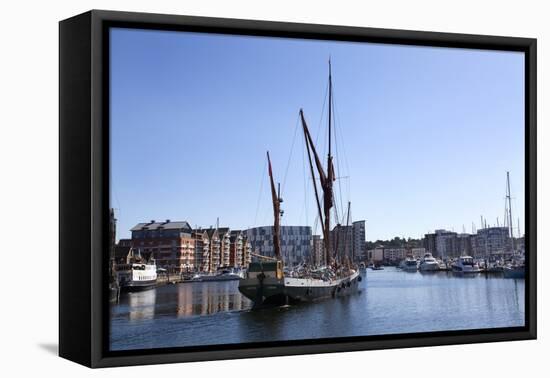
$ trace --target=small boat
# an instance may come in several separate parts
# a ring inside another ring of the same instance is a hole
[[[418,263],[415,258],[409,257],[408,257],[400,263],[399,267],[404,271],[411,272],[416,272],[418,269]]]
[[[371,267],[372,270],[384,270],[384,267],[381,265],[373,264]]]
[[[522,279],[525,278],[525,265],[508,265],[503,268],[503,272],[504,278]]]
[[[419,270],[424,272],[429,271],[438,271],[440,268],[439,264],[432,254],[428,252],[423,257],[420,261],[419,268]]]
[[[457,261],[452,264],[452,271],[456,273],[480,273],[481,270],[478,264],[474,261],[473,257],[469,256],[460,256]]]

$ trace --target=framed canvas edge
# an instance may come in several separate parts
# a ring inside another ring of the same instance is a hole
[[[204,17],[93,10],[82,15],[90,18],[91,58],[89,62],[91,75],[90,127],[89,132],[91,148],[91,198],[74,198],[68,201],[90,201],[91,237],[91,246],[78,252],[87,255],[90,262],[90,324],[77,332],[89,333],[90,355],[88,360],[75,361],[91,367],[102,367],[260,357],[415,347],[536,339],[536,114],[536,39],[448,33],[426,32],[355,27],[228,19]],[[529,275],[526,279],[528,289],[525,306],[528,311],[525,329],[517,331],[445,336],[431,335],[376,340],[314,344],[306,345],[276,346],[248,349],[217,350],[215,346],[211,350],[196,352],[156,353],[127,356],[110,356],[104,349],[108,320],[106,316],[105,273],[102,251],[108,237],[104,231],[108,229],[108,217],[105,210],[109,195],[108,181],[104,178],[108,169],[108,136],[103,126],[108,122],[108,115],[104,113],[108,99],[104,85],[107,64],[104,52],[106,26],[114,24],[154,28],[162,27],[176,30],[188,27],[225,33],[341,40],[355,40],[385,43],[518,51],[524,52],[526,59],[526,114],[526,194],[526,220]],[[67,184],[60,176],[60,187]],[[83,100],[75,97],[74,101]]]

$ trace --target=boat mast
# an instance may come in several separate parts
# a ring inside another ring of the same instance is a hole
[[[282,198],[280,196],[280,189],[277,194],[273,177],[269,152],[268,150],[267,155],[270,181],[272,197],[274,216],[274,224],[273,241],[275,256],[277,260],[281,260],[280,241],[280,217],[282,213],[280,207],[280,203],[282,202]]]
[[[327,240],[325,241],[326,261],[326,265],[330,264],[330,211],[333,205],[333,187],[334,175],[333,158],[331,153],[332,125],[332,85],[331,62],[329,58],[329,98],[328,121],[328,145],[327,168],[327,178],[323,186],[324,198],[325,227],[327,235]]]
[[[511,199],[510,182],[509,175],[509,171],[506,172],[507,176],[507,190],[506,199],[508,203],[508,222],[509,232],[511,240],[512,252],[514,252],[514,240],[513,229],[512,216]]]
[[[329,59],[329,121],[328,142],[327,170],[326,174],[324,168],[317,152],[307,125],[302,109],[300,109],[300,114],[308,155],[312,178],[315,179],[313,168],[312,153],[314,158],[316,167],[319,174],[319,178],[323,195],[323,211],[321,214],[321,207],[316,185],[313,179],[319,215],[321,221],[324,240],[325,258],[325,264],[329,265],[331,261],[330,226],[330,211],[333,206],[333,190],[334,172],[333,159],[331,151],[332,141],[332,87],[331,65]]]
[[[345,256],[349,256],[352,262],[354,258],[353,253],[353,248],[351,248],[349,255],[347,249],[352,243],[348,243],[348,240],[353,234],[349,232],[350,213],[351,209],[351,201],[348,201],[347,217],[345,231],[345,248],[344,250]]]
[[[300,109],[300,115],[304,133],[306,147],[310,169],[314,190],[316,201],[317,208],[323,235],[323,238],[326,238],[324,224],[322,220],[323,216],[321,208],[317,184],[315,180],[315,176],[312,159],[311,152],[312,148],[315,155],[316,162],[319,167],[321,164],[315,151],[313,147],[310,147],[309,141],[311,138],[303,113],[303,109]],[[321,177],[321,181],[323,180]]]
[[[325,190],[327,185],[326,183],[328,179],[321,161],[317,152],[307,125],[302,109],[300,109],[300,115],[303,129],[310,168],[313,180],[313,184],[315,192],[318,212],[323,234],[325,254],[325,264],[330,263],[330,230],[327,226],[327,222],[324,222],[324,216],[322,211],[314,173],[313,167],[312,154],[314,159],[317,170],[319,174],[319,178],[324,195],[325,211],[325,217],[326,215],[326,202],[327,194]]]

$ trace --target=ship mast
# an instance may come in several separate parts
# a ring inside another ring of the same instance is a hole
[[[280,193],[280,186],[278,191],[276,190],[274,181],[273,176],[271,163],[270,159],[269,150],[267,153],[270,182],[272,197],[274,216],[274,221],[273,244],[274,248],[275,256],[277,260],[281,260],[280,237],[280,217],[282,214],[280,207],[280,203],[283,202]]]
[[[334,175],[333,158],[331,153],[332,127],[332,86],[331,63],[329,58],[329,92],[328,125],[328,144],[327,167],[327,179],[323,187],[324,197],[325,228],[329,237],[325,243],[327,256],[326,261],[327,265],[330,264],[330,210],[333,205],[333,187]]]
[[[324,168],[317,152],[307,125],[302,108],[300,111],[300,115],[302,123],[312,178],[315,179],[313,168],[312,154],[318,171],[323,195],[323,209],[322,213],[319,196],[315,180],[313,180],[315,193],[320,221],[321,219],[324,242],[325,256],[325,264],[329,265],[331,261],[331,255],[330,251],[331,247],[330,238],[330,211],[333,206],[333,190],[334,172],[333,159],[331,151],[332,141],[332,86],[331,65],[329,59],[329,114],[328,143],[327,169],[326,174]]]
[[[509,171],[506,172],[507,176],[507,186],[506,197],[508,210],[507,208],[508,215],[507,213],[508,219],[508,225],[510,238],[511,240],[512,252],[514,252],[514,236],[513,229],[512,216],[511,199],[510,180],[509,175]]]

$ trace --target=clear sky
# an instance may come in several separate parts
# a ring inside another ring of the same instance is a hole
[[[524,229],[524,57],[522,53],[408,46],[197,34],[193,33],[114,29],[111,33],[111,201],[118,218],[118,238],[129,237],[129,229],[137,223],[152,220],[186,220],[193,226],[221,225],[237,229],[272,224],[272,213],[265,154],[270,149],[274,174],[283,187],[283,225],[315,225],[316,211],[312,186],[305,169],[303,136],[297,128],[299,108],[303,108],[322,157],[326,160],[326,99],[329,55],[332,61],[337,145],[335,190],[340,216],[350,199],[352,220],[366,220],[368,240],[385,239],[396,236],[417,237],[439,228],[471,232],[473,221],[479,229],[482,214],[492,226],[503,221],[506,171],[510,171],[514,228],[519,218],[522,234]]]

